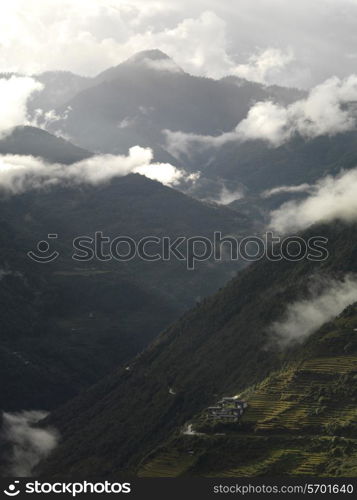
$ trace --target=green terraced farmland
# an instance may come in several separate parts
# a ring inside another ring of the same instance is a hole
[[[357,357],[346,356],[335,358],[321,358],[311,359],[298,366],[293,370],[282,371],[270,377],[257,387],[248,399],[249,406],[243,418],[243,422],[252,424],[256,431],[272,431],[293,430],[303,432],[322,432],[328,424],[341,422],[344,426],[356,419],[357,409],[354,397],[350,397],[347,390],[353,384],[357,371]]]
[[[238,424],[226,424],[222,421],[211,424],[203,412],[191,421],[193,428],[204,434],[185,436],[176,434],[143,463],[138,475],[149,476],[167,476],[188,475],[218,477],[244,477],[272,475],[331,477],[357,475],[357,309],[354,307],[312,337],[299,355],[282,369],[271,374],[259,384],[244,391],[238,396],[249,404]],[[187,450],[192,450],[190,456]]]

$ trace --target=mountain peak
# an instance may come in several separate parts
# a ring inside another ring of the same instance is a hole
[[[139,67],[150,68],[148,69],[166,71],[177,73],[182,73],[183,71],[175,62],[175,61],[162,51],[158,49],[153,49],[149,50],[145,50],[137,53],[132,56],[123,63],[124,66]]]
[[[108,69],[97,75],[96,80],[100,82],[113,80],[121,76],[123,70],[144,69],[148,68],[152,70],[161,70],[176,73],[183,73],[183,70],[165,53],[158,49],[150,49],[141,51],[133,55],[117,66]]]
[[[130,57],[127,61],[127,62],[138,63],[149,60],[154,61],[162,61],[160,60],[170,61],[172,60],[169,56],[160,50],[158,49],[152,49],[148,50],[144,50],[137,53]]]

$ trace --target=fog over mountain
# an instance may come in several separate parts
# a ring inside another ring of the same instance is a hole
[[[47,164],[43,161],[32,156],[18,155],[0,155],[0,189],[7,193],[16,194],[22,193],[28,190],[47,188],[56,185],[90,184],[95,185],[107,183],[113,179],[133,173],[137,173],[158,181],[165,185],[174,185],[186,181],[195,180],[195,176],[178,169],[169,164],[157,163],[152,163],[153,155],[151,150],[137,146],[130,148],[128,156],[114,155],[97,155],[74,163],[70,166],[61,164]]]
[[[290,303],[282,318],[270,326],[270,331],[280,346],[285,347],[295,343],[302,343],[310,335],[317,330],[325,323],[331,320],[341,313],[347,306],[357,301],[357,281],[355,276],[351,275],[347,275],[342,281],[330,280],[325,280],[320,276],[316,276],[314,281],[311,285],[311,289],[308,293],[309,297],[306,299]]]
[[[4,413],[3,418],[4,426],[1,437],[5,440],[6,446],[10,447],[9,456],[6,465],[8,475],[18,477],[27,477],[31,475],[34,468],[45,458],[51,453],[58,443],[59,437],[55,429],[47,428],[46,429],[36,428],[36,424],[48,415],[46,412],[36,411],[25,411],[21,413]]]
[[[0,103],[2,111],[0,125],[0,138],[7,134],[9,134],[13,128],[19,125],[24,125],[27,119],[27,102],[32,94],[37,91],[37,92],[43,88],[42,84],[33,78],[21,76],[19,77],[13,75],[8,78],[4,77],[0,79]]]
[[[317,184],[311,185],[303,185],[303,191],[308,192],[308,196],[301,201],[290,201],[283,204],[276,210],[271,213],[271,227],[281,232],[291,232],[303,229],[313,224],[328,221],[338,220],[354,222],[357,218],[357,201],[356,197],[357,187],[357,169],[353,169],[347,172],[342,172],[335,177],[329,176],[318,180]],[[290,188],[290,192],[294,192],[294,188]],[[286,188],[282,189],[286,192]]]
[[[162,161],[171,159],[171,150],[167,148],[165,130],[181,130],[192,133],[213,134],[220,130],[227,130],[246,117],[252,102],[274,97],[282,104],[288,104],[301,95],[298,91],[267,87],[239,79],[216,80],[193,76],[181,70],[175,61],[159,50],[150,50],[142,52],[122,63],[100,74],[91,80],[91,85],[63,104],[59,102],[55,109],[55,119],[46,125],[49,131],[70,137],[75,143],[85,148],[106,153],[126,153],[129,147],[137,145],[152,147]],[[39,94],[36,105],[42,108]],[[57,83],[53,81],[54,88]]]
[[[187,134],[180,132],[165,131],[168,149],[174,154],[189,153],[190,148],[220,148],[226,143],[233,141],[241,142],[260,139],[266,141],[274,146],[278,146],[290,140],[293,135],[298,134],[303,137],[310,138],[327,135],[333,136],[356,128],[356,111],[354,106],[357,96],[357,75],[352,75],[343,81],[336,77],[329,79],[311,90],[306,98],[297,101],[285,107],[268,100],[256,103],[250,109],[246,118],[239,123],[234,130],[217,136],[207,136],[196,134]]]
[[[1,36],[6,42],[6,52],[2,55],[0,70],[33,73],[61,69],[91,76],[126,59],[137,52],[157,47],[173,58],[184,70],[197,75],[219,78],[230,74],[256,81],[302,87],[312,87],[334,74],[342,78],[348,75],[355,59],[355,32],[352,20],[355,16],[357,7],[354,0],[317,0],[312,3],[305,0],[298,3],[288,3],[277,0],[240,0],[239,6],[215,0],[190,2],[182,1],[156,2],[152,0],[135,0],[107,2],[100,0],[77,1],[57,0],[50,5],[44,2],[16,0],[2,7]],[[24,16],[17,16],[20,9]]]

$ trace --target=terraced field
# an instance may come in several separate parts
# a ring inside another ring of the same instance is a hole
[[[139,471],[139,477],[152,477],[156,475],[159,470],[160,477],[176,477],[181,475],[195,463],[196,458],[188,453],[180,453],[175,450],[172,452],[161,453],[151,461],[150,461]]]
[[[193,428],[204,434],[185,436],[176,434],[143,462],[138,475],[156,477],[187,475],[218,477],[247,477],[267,475],[353,477],[357,475],[357,309],[356,305],[319,332],[306,346],[299,357],[292,361],[279,371],[271,374],[257,386],[249,388],[238,397],[248,402],[248,407],[239,424],[225,424],[224,421],[213,424],[208,421],[205,412],[191,420]]]
[[[357,399],[354,390],[357,378],[357,356],[342,356],[335,358],[314,358],[272,375],[254,389],[241,396],[247,400],[249,406],[236,430],[232,430],[232,424],[218,433],[214,430],[203,435],[180,438],[176,437],[146,461],[139,471],[141,477],[175,477],[183,475],[198,475],[214,477],[247,477],[272,474],[301,476],[315,476],[349,474],[357,473],[357,442],[354,424],[357,420]],[[225,464],[220,457],[226,457],[228,452],[230,456],[229,463]],[[196,422],[204,420],[203,414]]]
[[[345,475],[357,473],[357,440],[351,439],[322,436],[301,436],[295,437],[277,434],[263,437],[258,434],[250,435],[228,433],[224,435],[211,437],[207,435],[205,441],[199,440],[195,443],[193,436],[184,443],[177,437],[150,456],[140,468],[138,473],[139,477],[167,477],[190,476],[215,477],[248,477],[269,475],[304,476],[338,476],[345,470]],[[192,454],[191,448],[196,451]]]
[[[326,427],[333,422],[340,421],[345,425],[353,422],[357,415],[357,406],[355,401],[338,389],[347,376],[352,380],[357,379],[357,356],[343,356],[334,358],[316,358],[305,361],[294,369],[290,369],[271,376],[260,385],[248,399],[249,406],[242,421],[254,425],[256,431],[278,431],[323,432]],[[336,389],[336,401],[332,395],[332,388]]]
[[[305,361],[301,367],[301,371],[313,372],[317,372],[335,375],[335,374],[340,373],[357,372],[357,356],[339,356],[341,357],[320,358],[316,358]]]
[[[243,465],[234,467],[230,469],[220,471],[220,477],[249,477],[255,475],[263,475],[272,467],[280,467],[284,468],[283,465],[289,460],[293,457],[296,462],[296,457],[300,455],[300,450],[280,450],[273,450],[266,458],[262,459],[259,463],[255,462],[248,465]],[[216,474],[210,474],[213,478]]]

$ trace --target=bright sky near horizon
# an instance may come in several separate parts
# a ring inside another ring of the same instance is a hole
[[[0,6],[0,72],[12,71],[29,74],[58,69],[68,70],[85,75],[92,75],[119,63],[140,50],[159,48],[173,58],[182,68],[191,73],[218,78],[231,74],[260,82],[309,88],[333,75],[344,77],[356,71],[357,57],[357,0],[301,0],[297,2],[282,0],[240,0],[233,2],[229,0],[164,0],[13,0]]]

